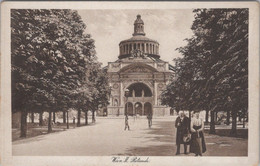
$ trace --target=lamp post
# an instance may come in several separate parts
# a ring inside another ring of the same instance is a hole
[[[129,89],[126,89],[125,91],[126,105],[126,109],[125,113],[126,111],[125,115],[129,114],[128,113],[128,103],[129,91],[130,93]]]

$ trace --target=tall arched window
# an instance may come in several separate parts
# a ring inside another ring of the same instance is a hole
[[[132,49],[132,44],[129,44],[129,53],[131,53]]]
[[[114,106],[118,106],[118,100],[116,99],[114,99]]]

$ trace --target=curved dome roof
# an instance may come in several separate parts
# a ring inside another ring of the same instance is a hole
[[[136,36],[134,36],[129,39],[121,41],[120,44],[123,43],[127,42],[140,41],[150,42],[154,42],[158,44],[159,44],[156,40],[152,40],[152,39],[145,37],[147,36],[138,35]]]
[[[131,57],[134,50],[138,50],[151,57],[158,58],[160,58],[159,53],[159,43],[155,40],[153,40],[145,36],[144,29],[144,23],[140,15],[137,15],[137,18],[134,23],[134,30],[133,37],[130,38],[126,40],[121,41],[119,44],[119,57],[120,59],[124,58]]]

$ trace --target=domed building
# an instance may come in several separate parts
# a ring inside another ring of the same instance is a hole
[[[150,113],[156,116],[161,116],[170,115],[170,108],[161,105],[160,98],[160,94],[166,87],[171,75],[170,64],[160,59],[159,50],[159,44],[157,41],[147,38],[144,29],[144,23],[139,14],[134,23],[134,31],[133,35],[130,39],[124,40],[119,43],[119,53],[118,60],[114,62],[108,62],[107,71],[109,78],[109,84],[112,90],[110,98],[110,104],[107,108],[107,115],[123,115],[128,114],[129,116],[136,115],[144,116]],[[125,97],[126,92],[128,92],[128,96]]]

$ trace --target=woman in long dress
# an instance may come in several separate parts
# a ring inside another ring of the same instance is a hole
[[[206,150],[206,146],[203,131],[204,127],[204,123],[202,119],[200,118],[199,117],[199,111],[197,111],[193,113],[195,113],[195,118],[194,116],[191,120],[190,126],[192,135],[191,136],[190,149],[190,153],[195,153],[195,156],[199,156],[198,155],[202,156],[202,152],[203,154]]]

